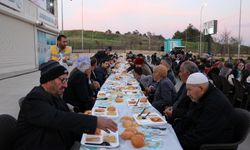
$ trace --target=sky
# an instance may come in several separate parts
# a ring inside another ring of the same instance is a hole
[[[224,32],[230,32],[230,36],[238,38],[239,32],[240,1],[241,0],[71,0],[63,0],[63,21],[64,30],[79,29],[99,31],[106,32],[109,28],[114,34],[117,30],[121,33],[132,32],[137,30],[141,33],[151,32],[157,35],[161,35],[165,38],[171,38],[177,30],[181,31],[185,30],[188,25],[191,24],[198,29],[200,28],[200,18],[202,18],[202,23],[213,20],[218,20],[218,32],[212,37],[219,37]],[[250,9],[248,9],[250,5],[250,0],[242,0],[241,19],[241,34],[242,44],[250,46],[250,14]],[[58,0],[58,21],[59,29],[61,29],[61,0]]]

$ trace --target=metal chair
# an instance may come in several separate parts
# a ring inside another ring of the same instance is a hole
[[[15,140],[16,136],[16,132],[17,120],[13,117],[9,115],[5,114],[1,114],[0,117],[0,149],[3,150],[12,150]]]
[[[250,126],[250,114],[249,112],[245,110],[240,108],[236,108],[235,110],[235,114],[233,118],[234,130],[233,139],[231,143],[227,143],[209,144],[205,144],[201,145],[200,150],[237,150],[239,144],[241,144],[246,138],[249,132]]]

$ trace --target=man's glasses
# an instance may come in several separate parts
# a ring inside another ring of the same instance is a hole
[[[58,78],[62,83],[63,84],[67,83],[68,82],[68,78],[62,78],[58,77]]]

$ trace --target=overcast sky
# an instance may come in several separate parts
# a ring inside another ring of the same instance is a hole
[[[222,32],[227,31],[232,34],[230,35],[238,38],[239,28],[240,0],[206,0],[208,1],[200,0],[71,0],[64,0],[63,6],[64,14],[64,29],[82,29],[82,7],[83,9],[83,29],[86,30],[105,31],[109,29],[113,32],[119,31],[122,33],[130,32],[137,30],[141,33],[149,32],[162,35],[166,38],[171,38],[176,30],[183,31],[189,24],[193,24],[198,30],[200,26],[200,14],[202,6],[206,3],[206,7],[203,8],[202,15],[202,22],[213,20],[218,20],[218,34],[213,36],[219,36]],[[241,36],[245,45],[250,45],[250,14],[250,0],[242,0]],[[61,30],[61,1],[59,0],[58,3],[58,10],[59,16],[58,21],[59,27]]]

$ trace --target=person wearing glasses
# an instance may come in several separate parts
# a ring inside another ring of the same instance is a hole
[[[69,150],[73,146],[75,141],[79,141],[83,133],[94,133],[97,128],[101,129],[107,132],[112,131],[117,131],[117,125],[113,120],[102,117],[89,116],[72,112],[69,109],[64,100],[62,100],[61,96],[63,93],[65,88],[67,87],[68,73],[67,69],[61,65],[56,61],[50,61],[41,65],[39,69],[41,72],[40,82],[40,86],[34,87],[27,95],[23,101],[20,110],[18,117],[17,128],[17,135],[16,142],[14,146],[14,150]]]

